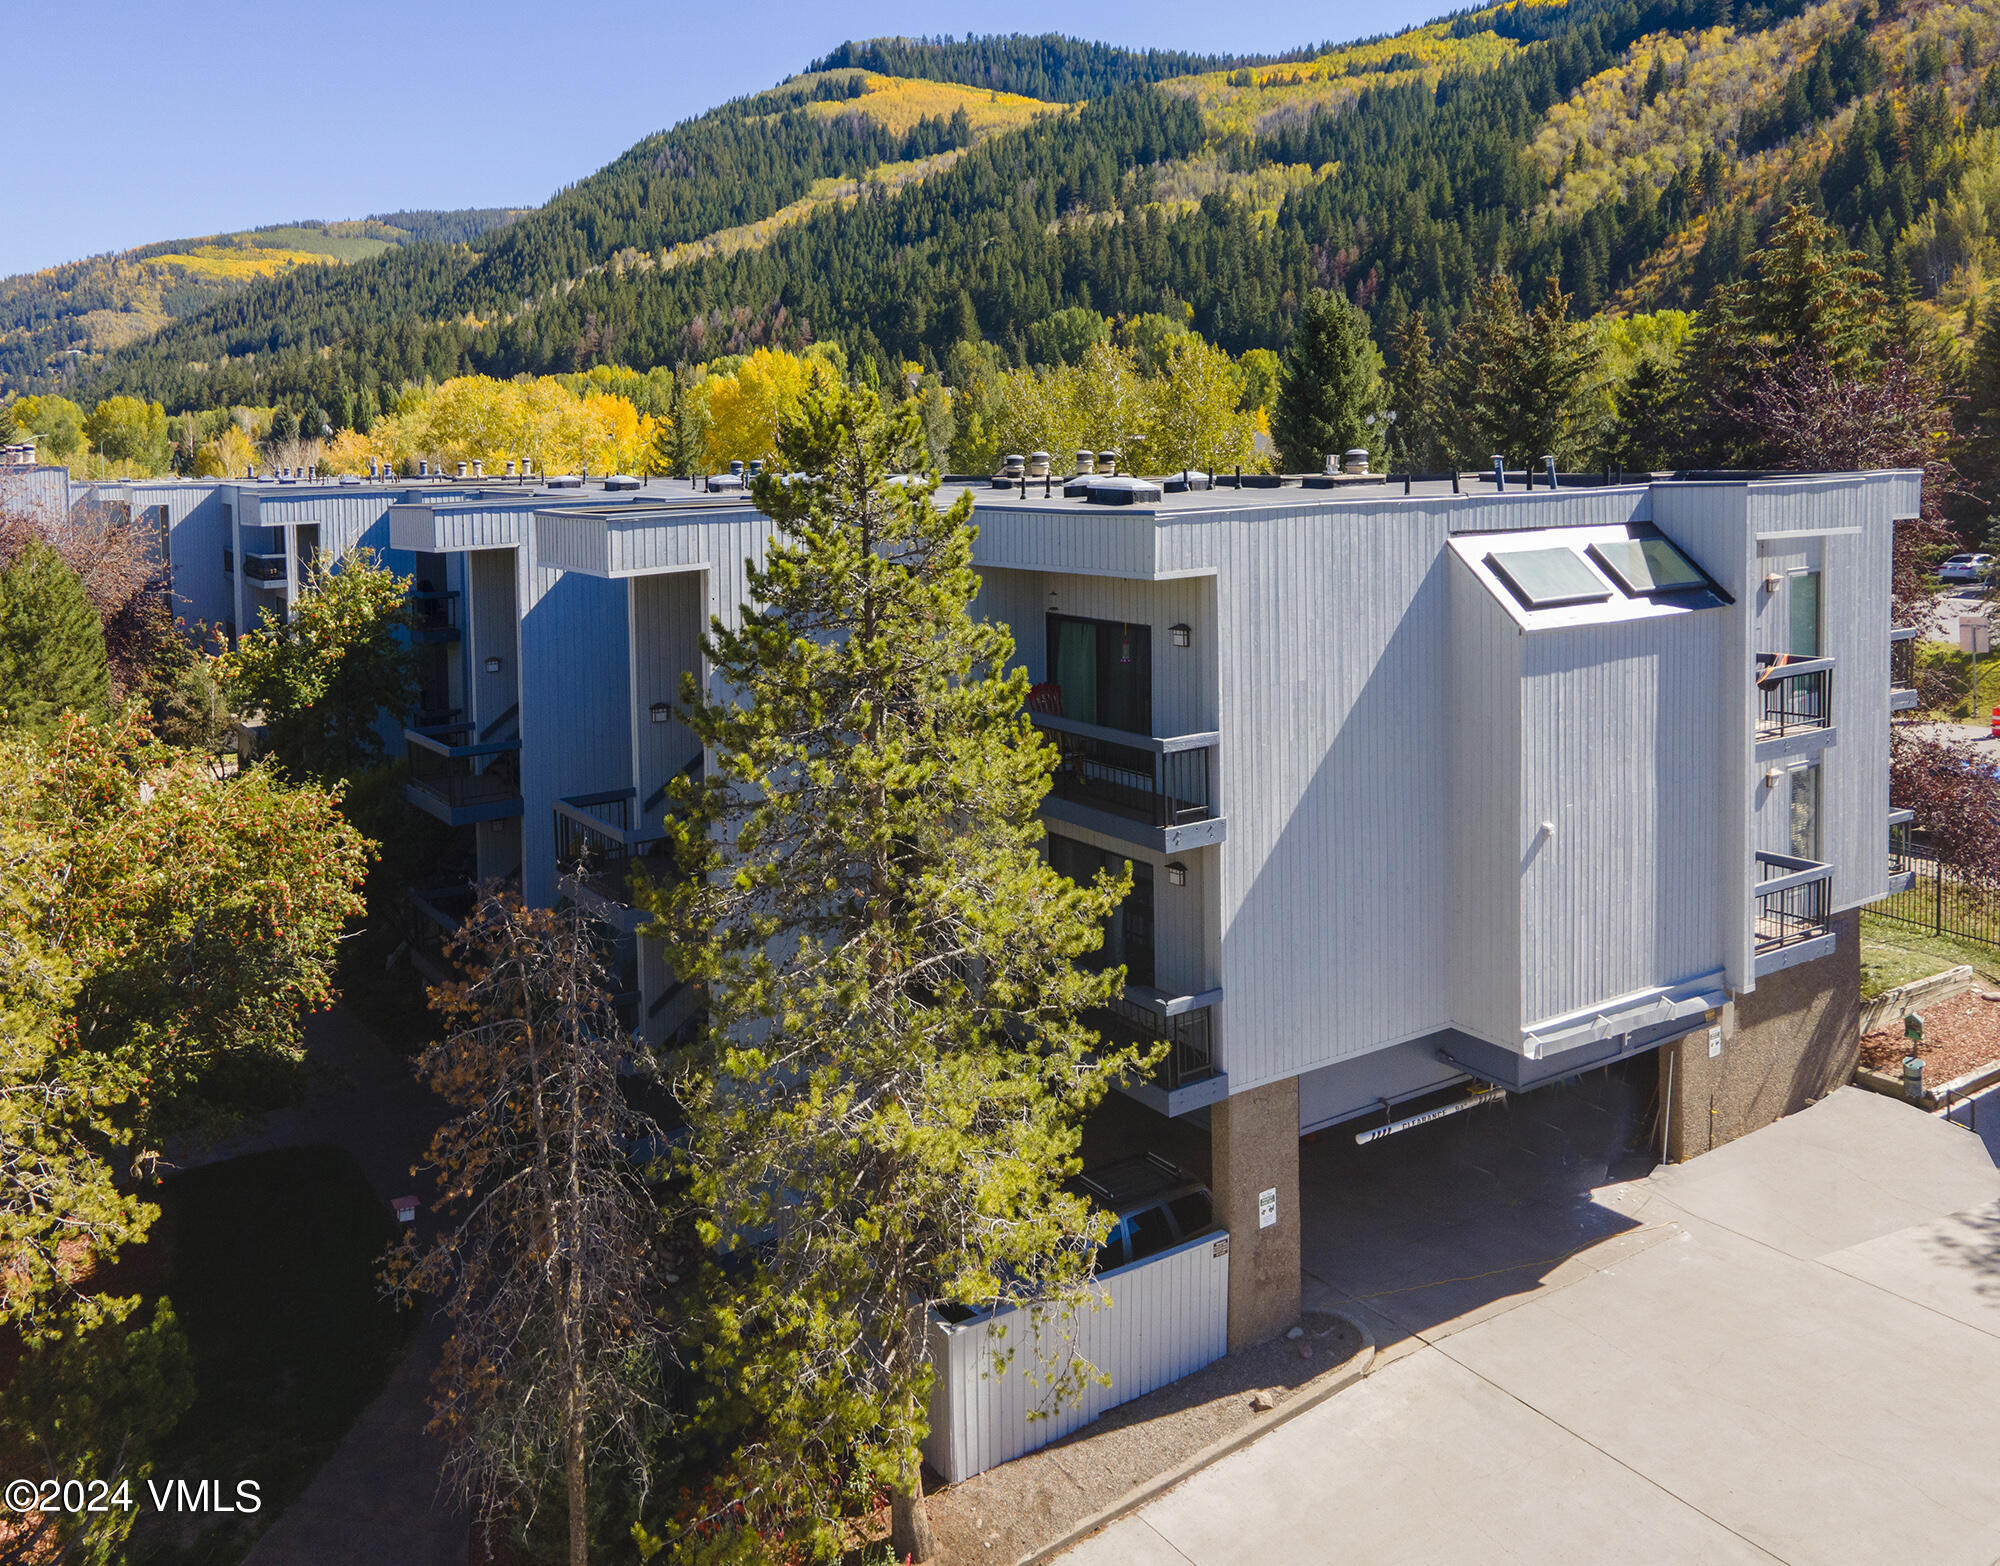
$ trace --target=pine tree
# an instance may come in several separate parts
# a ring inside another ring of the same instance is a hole
[[[1363,417],[1368,410],[1370,388],[1369,335],[1366,321],[1338,290],[1315,289],[1307,297],[1280,363],[1272,432],[1284,468],[1291,472],[1320,473],[1327,456],[1338,457],[1363,443]]]
[[[77,575],[46,541],[31,539],[0,574],[0,722],[40,733],[51,731],[65,710],[93,716],[103,713],[110,699],[108,659],[102,623]]]
[[[1384,395],[1389,407],[1397,416],[1391,434],[1404,466],[1419,471],[1437,471],[1452,463],[1445,419],[1445,393],[1442,374],[1436,363],[1423,311],[1410,312],[1395,340],[1397,362]]]
[[[1509,455],[1504,446],[1514,407],[1514,389],[1503,383],[1504,368],[1519,361],[1524,327],[1517,291],[1506,275],[1495,272],[1476,296],[1471,311],[1458,331],[1443,377],[1450,412],[1451,444],[1459,462],[1483,468],[1493,454]]]
[[[1575,464],[1594,432],[1589,426],[1587,395],[1597,368],[1597,354],[1589,328],[1568,318],[1569,300],[1553,278],[1546,280],[1542,301],[1523,319],[1516,358],[1495,368],[1497,377],[1512,408],[1505,425],[1509,439],[1530,463],[1552,454],[1562,466]]]
[[[783,430],[777,472],[759,476],[754,497],[778,528],[739,628],[713,630],[704,651],[728,700],[708,700],[690,678],[682,698],[714,768],[706,784],[681,791],[689,816],[676,835],[686,879],[656,896],[656,923],[678,974],[706,985],[711,1031],[677,1089],[689,1119],[688,1184],[712,1242],[735,1248],[745,1270],[714,1308],[710,1373],[738,1391],[759,1438],[737,1451],[746,1525],[822,1549],[833,1544],[842,1500],[861,1485],[890,1490],[894,1556],[924,1560],[932,1549],[919,1469],[930,1376],[925,1304],[1078,1299],[1102,1225],[1061,1183],[1077,1168],[1078,1121],[1112,1081],[1152,1058],[1095,1040],[1076,1014],[1112,998],[1122,977],[1077,968],[1128,883],[1073,885],[1044,862],[1037,811],[1053,759],[1022,716],[1028,686],[1005,628],[975,619],[969,500],[938,509],[912,409],[885,418],[875,394],[821,381]]]

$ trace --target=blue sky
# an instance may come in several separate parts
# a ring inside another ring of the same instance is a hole
[[[1437,13],[1438,0],[1358,0],[1344,5],[1218,4],[1213,0],[982,0],[942,7],[910,0],[725,0],[721,3],[528,4],[523,0],[350,0],[339,4],[230,0],[193,8],[136,0],[19,6],[8,19],[10,152],[0,163],[0,276],[153,241],[307,218],[346,218],[407,208],[538,204],[645,135],[729,98],[773,84],[845,39],[878,35],[1056,31],[1130,46],[1258,53],[1384,32]]]

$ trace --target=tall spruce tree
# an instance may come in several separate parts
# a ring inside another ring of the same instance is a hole
[[[1546,281],[1541,301],[1523,320],[1513,359],[1495,368],[1511,409],[1504,427],[1527,461],[1538,461],[1543,454],[1554,455],[1559,465],[1572,465],[1580,458],[1596,431],[1592,428],[1587,395],[1598,366],[1598,354],[1589,328],[1569,318],[1569,300],[1552,277]]]
[[[107,650],[101,621],[78,575],[47,542],[31,537],[0,575],[0,724],[12,724],[41,733],[51,731],[65,710],[93,716],[104,712],[110,697]]]
[[[1452,462],[1446,422],[1446,400],[1442,374],[1436,362],[1423,311],[1417,310],[1408,314],[1395,340],[1397,361],[1385,394],[1389,409],[1397,415],[1392,434],[1396,454],[1405,466],[1420,471],[1437,471]]]
[[[932,1547],[919,1467],[931,1378],[923,1306],[939,1302],[1078,1301],[1103,1224],[1062,1183],[1078,1166],[1079,1121],[1115,1078],[1150,1061],[1134,1047],[1098,1042],[1077,1014],[1114,996],[1123,973],[1079,969],[1129,882],[1074,885],[1046,864],[1036,813],[1054,758],[1023,717],[1028,684],[1005,628],[975,619],[969,503],[939,509],[913,409],[886,418],[875,394],[816,379],[781,433],[778,471],[756,481],[756,501],[778,528],[739,628],[713,627],[705,651],[728,700],[710,700],[689,680],[682,697],[715,770],[688,790],[677,844],[687,878],[655,898],[655,924],[680,975],[706,985],[710,1031],[677,1088],[688,1116],[687,1182],[711,1242],[733,1247],[745,1264],[713,1307],[711,1378],[733,1389],[745,1524],[817,1555],[836,1551],[842,1499],[878,1483],[890,1491],[895,1558],[927,1559]]]
[[[1277,401],[1271,430],[1285,471],[1318,473],[1329,455],[1338,456],[1364,443],[1363,416],[1369,411],[1371,371],[1367,322],[1338,290],[1314,289],[1307,297],[1279,367]]]
[[[1513,414],[1512,389],[1505,384],[1505,367],[1520,360],[1524,327],[1519,298],[1511,280],[1496,271],[1474,298],[1473,308],[1459,330],[1443,376],[1450,410],[1451,444],[1459,462],[1482,467],[1493,453],[1512,456],[1505,446]]]

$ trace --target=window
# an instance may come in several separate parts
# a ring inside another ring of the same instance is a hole
[[[1127,1222],[1131,1241],[1132,1259],[1136,1261],[1160,1254],[1172,1247],[1176,1240],[1165,1208],[1156,1206],[1144,1209],[1131,1215]]]
[[[1794,656],[1817,658],[1820,651],[1820,575],[1817,571],[1795,572],[1789,579],[1789,652]]]
[[[1191,1238],[1208,1230],[1213,1225],[1213,1212],[1211,1198],[1206,1191],[1196,1191],[1175,1198],[1168,1205],[1182,1239]]]
[[[1062,717],[1106,728],[1151,735],[1150,627],[1144,624],[1104,621],[1052,614],[1047,617],[1047,665],[1050,679],[1061,689]]]
[[[1104,943],[1098,951],[1085,954],[1078,962],[1090,972],[1123,966],[1127,969],[1127,984],[1151,986],[1154,982],[1154,917],[1152,865],[1112,854],[1067,837],[1051,834],[1048,839],[1048,855],[1052,867],[1076,884],[1087,884],[1101,869],[1115,875],[1129,864],[1133,878],[1130,893],[1106,922]]]
[[[1706,577],[1685,554],[1663,537],[1643,537],[1592,543],[1587,552],[1631,598],[1656,593],[1680,593],[1708,586]]]
[[[297,526],[294,535],[294,560],[293,580],[302,586],[310,579],[311,571],[320,554],[320,528],[317,524]]]
[[[1612,592],[1568,546],[1488,554],[1486,564],[1499,575],[1525,607],[1532,610],[1609,600]]]
[[[1820,818],[1821,768],[1816,763],[1792,770],[1789,776],[1789,826],[1790,852],[1793,857],[1818,862],[1820,858]]]

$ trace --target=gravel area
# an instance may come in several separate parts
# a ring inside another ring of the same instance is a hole
[[[954,1566],[975,1562],[1009,1566],[1049,1545],[1085,1518],[1221,1440],[1272,1414],[1252,1406],[1258,1393],[1268,1393],[1273,1409],[1308,1392],[1314,1382],[1351,1358],[1363,1344],[1355,1325],[1332,1314],[1309,1311],[1302,1319],[1306,1335],[1296,1342],[1282,1337],[1225,1358],[1188,1377],[1118,1407],[1062,1441],[955,1486],[937,1488],[929,1497],[939,1559]]]
[[[1925,1063],[1925,1084],[1932,1088],[2000,1060],[2000,992],[1975,989],[1941,1002],[1918,1007],[1925,1024],[1925,1039],[1920,1054]],[[1899,1024],[1862,1036],[1859,1064],[1872,1069],[1898,1075],[1909,1046]]]

